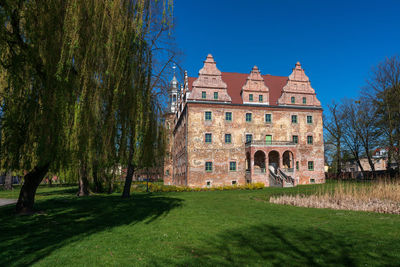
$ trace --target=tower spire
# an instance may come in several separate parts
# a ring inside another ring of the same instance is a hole
[[[172,67],[173,71],[173,77],[171,81],[170,80],[169,97],[168,111],[172,113],[174,113],[177,111],[178,97],[178,92],[179,86],[178,81],[175,74],[176,65],[174,63]]]

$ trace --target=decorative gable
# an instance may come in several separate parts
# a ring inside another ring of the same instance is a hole
[[[204,65],[202,69],[200,69],[198,78],[193,82],[192,89],[189,98],[191,100],[217,101],[218,102],[231,102],[231,98],[228,94],[227,89],[227,84],[222,80],[221,73],[216,67],[216,63],[213,58],[211,54],[209,54],[204,62]]]
[[[242,88],[241,94],[243,102],[243,103],[264,104],[269,104],[269,89],[265,84],[263,77],[261,75],[259,70],[257,66],[254,66],[247,79],[245,84]]]
[[[278,100],[278,105],[286,105],[309,106],[316,106],[321,107],[320,101],[316,97],[315,90],[311,86],[309,79],[302,68],[300,62],[297,62],[295,67],[293,71],[289,77],[287,84],[282,88],[282,94]]]

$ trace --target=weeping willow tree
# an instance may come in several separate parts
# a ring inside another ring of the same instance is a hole
[[[139,98],[147,91],[146,82],[139,82],[152,70],[148,66],[149,50],[146,44],[146,36],[151,20],[152,9],[160,7],[168,11],[171,1],[159,3],[148,0],[90,0],[86,1],[74,0],[0,0],[0,18],[2,27],[0,33],[0,67],[5,86],[0,89],[1,100],[1,168],[9,170],[27,170],[17,204],[17,212],[32,212],[36,189],[48,171],[56,172],[61,169],[77,168],[80,182],[79,194],[87,194],[88,176],[96,177],[100,171],[104,172],[119,162],[125,160],[131,162],[125,156],[130,149],[125,145],[134,146],[137,132],[130,130],[128,124],[141,120],[141,111],[145,105]],[[136,130],[142,123],[137,123],[133,126]],[[135,99],[131,103],[126,100]]]

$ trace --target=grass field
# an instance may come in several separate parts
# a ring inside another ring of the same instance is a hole
[[[0,266],[19,266],[26,265],[49,266],[167,266],[301,266],[375,266],[380,265],[395,266],[400,264],[400,216],[367,212],[306,208],[273,204],[267,202],[271,196],[290,193],[297,194],[308,194],[328,185],[312,185],[286,189],[278,188],[267,188],[262,190],[167,193],[135,193],[131,200],[122,200],[118,194],[108,195],[97,195],[84,198],[75,197],[76,187],[42,187],[38,190],[36,206],[42,212],[33,216],[18,216],[13,214],[13,206],[0,207]],[[0,192],[0,197],[16,197],[19,191]]]

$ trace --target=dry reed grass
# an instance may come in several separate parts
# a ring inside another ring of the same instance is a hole
[[[271,197],[270,199],[270,203],[291,205],[304,207],[323,208],[328,208],[342,210],[346,210],[369,211],[381,213],[400,214],[400,184],[399,180],[396,181],[382,180],[381,181],[365,184],[348,183],[338,182],[335,186],[320,187],[313,195],[287,195]]]

